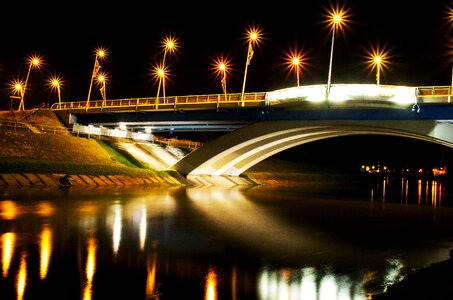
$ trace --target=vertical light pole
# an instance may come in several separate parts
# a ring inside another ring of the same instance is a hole
[[[292,64],[295,69],[296,75],[296,79],[297,87],[299,87],[300,83],[299,79],[300,67],[301,61],[300,57],[293,57],[292,60]]]
[[[226,73],[226,69],[227,67],[225,62],[220,62],[218,66],[219,71],[221,74],[221,81],[222,91],[224,92],[225,98],[225,102],[227,99],[227,88],[226,84],[227,82]]]
[[[379,87],[380,83],[381,74],[388,66],[388,58],[389,56],[387,50],[385,50],[385,47],[381,48],[378,46],[371,49],[373,50],[368,51],[368,61],[367,59],[368,64],[371,69],[371,70],[376,69],[376,83]]]
[[[20,105],[19,105],[19,109],[18,110],[20,111],[21,106],[20,106],[22,103],[23,105],[24,89],[22,84],[18,82],[14,84],[14,90],[18,92],[20,96],[17,98],[21,99]],[[13,96],[11,97],[15,97],[17,96]]]
[[[24,97],[26,90],[30,73],[32,68],[34,67],[38,68],[41,63],[41,61],[40,57],[34,56],[33,56],[29,58],[29,66],[26,78],[25,83],[21,90],[21,99],[18,110],[24,110]]]
[[[248,67],[252,58],[254,52],[253,51],[253,43],[258,42],[259,36],[259,31],[258,31],[254,29],[250,29],[248,33],[248,48],[246,62],[243,83],[241,97],[241,104],[242,108],[245,105],[244,100],[244,96]]]
[[[374,58],[374,62],[376,66],[376,82],[379,87],[380,84],[380,73],[381,69],[382,57],[380,56],[375,56]]]
[[[90,97],[92,88],[93,81],[96,76],[97,76],[99,71],[101,67],[100,62],[99,64],[99,59],[101,59],[106,56],[106,51],[103,49],[101,48],[96,50],[95,60],[93,69],[91,77],[88,95],[86,103],[86,108],[90,107],[89,106]]]
[[[155,70],[155,75],[158,79],[159,81],[157,94],[156,101],[156,110],[158,109],[159,101],[160,88],[162,85],[164,102],[165,104],[165,71],[163,67],[157,67]]]
[[[56,88],[58,96],[59,105],[61,108],[61,101],[60,84],[60,80],[57,78],[52,78],[51,81],[52,86],[55,88]]]
[[[164,46],[164,51],[162,63],[161,67],[162,71],[160,72],[163,74],[158,74],[159,78],[158,95],[159,98],[159,94],[160,86],[164,84],[163,75],[164,77],[164,70],[167,69],[166,64],[166,59],[168,51],[170,53],[175,52],[177,48],[177,44],[178,44],[176,39],[172,37],[168,37],[164,39],[163,48]],[[165,101],[165,89],[163,86],[163,93],[164,103]]]
[[[102,105],[105,106],[106,102],[106,81],[107,79],[105,74],[103,73],[99,73],[97,79],[98,84],[101,86],[100,89],[101,96],[103,100]]]
[[[333,59],[334,43],[335,39],[335,35],[337,28],[341,27],[343,21],[344,13],[342,10],[338,10],[334,9],[330,14],[330,24],[332,27],[332,35],[331,48],[330,55],[329,68],[327,85],[326,94],[326,100],[328,100],[330,94],[331,84],[332,69]]]

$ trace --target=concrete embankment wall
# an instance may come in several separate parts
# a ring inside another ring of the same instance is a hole
[[[180,179],[174,177],[169,174],[162,174],[158,176],[134,177],[123,175],[104,175],[100,176],[84,175],[69,175],[69,181],[72,186],[127,186],[132,185],[167,186],[182,185],[186,184]],[[61,186],[60,181],[66,174],[37,174],[29,173],[27,174],[0,174],[0,186],[29,187]]]

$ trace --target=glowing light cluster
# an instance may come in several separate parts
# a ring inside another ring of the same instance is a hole
[[[393,102],[397,104],[411,104],[416,103],[416,87],[383,85],[365,84],[338,84],[332,86],[328,99],[331,102],[341,102],[351,100],[358,100],[362,101],[366,104],[367,101],[386,101]],[[267,93],[266,98],[268,105],[275,105],[292,101],[301,101],[322,102],[327,100],[326,93],[326,85],[309,85],[311,86],[306,86],[279,90]]]

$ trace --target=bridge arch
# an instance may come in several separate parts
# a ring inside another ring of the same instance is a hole
[[[442,145],[453,148],[453,124],[431,120],[371,120],[349,121],[337,120],[321,121],[268,121],[258,122],[229,133],[207,143],[202,147],[194,151],[176,163],[170,168],[189,176],[238,176],[257,163],[277,153],[302,144],[329,138],[354,135],[383,135],[410,138]]]

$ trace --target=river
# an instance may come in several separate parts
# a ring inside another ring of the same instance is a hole
[[[0,191],[0,231],[1,263],[0,290],[1,299],[232,299],[370,299],[414,270],[448,258],[453,244],[453,199],[444,182],[425,179],[378,178],[349,184],[325,183],[296,188],[248,187],[178,187],[170,188],[148,187],[98,188],[5,188]]]

